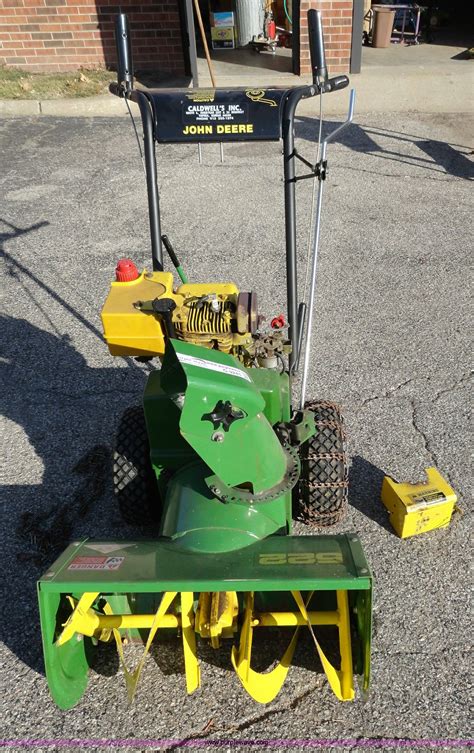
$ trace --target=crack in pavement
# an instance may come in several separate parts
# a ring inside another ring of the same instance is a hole
[[[399,391],[399,390],[413,381],[413,378],[410,378],[398,384],[396,387],[390,388],[381,395],[374,395],[364,399],[362,402],[360,407],[363,407],[370,402],[391,397]]]
[[[392,397],[404,387],[414,381],[415,381],[415,378],[408,378],[394,387],[388,388],[384,393],[372,395],[362,400],[359,407],[364,407],[371,402]],[[472,370],[466,374],[464,374],[452,384],[437,391],[431,400],[434,403],[443,396],[452,392],[470,382],[471,379],[474,374],[474,370]],[[416,377],[417,380],[422,381],[431,381],[431,377]],[[341,402],[351,401],[351,395],[348,395],[341,399]]]
[[[409,400],[412,411],[412,425],[415,431],[422,438],[425,453],[428,455],[433,465],[437,467],[438,463],[438,459],[436,454],[427,435],[420,427],[418,421],[418,408],[415,400],[413,398]]]
[[[461,386],[463,386],[469,382],[474,374],[474,370],[472,370],[464,375],[450,386],[438,391],[431,402],[436,402],[439,398],[446,394],[453,392]]]
[[[421,428],[418,422],[418,408],[415,400],[413,398],[409,400],[411,406],[412,414],[411,422],[415,432],[422,438],[425,453],[428,455],[433,466],[438,469],[440,468],[437,454],[433,448],[430,440],[425,432]],[[453,489],[455,486],[448,470],[444,469],[444,475]]]
[[[214,726],[209,727],[209,731],[200,731],[195,733],[191,733],[187,736],[176,741],[176,744],[165,748],[166,753],[178,750],[189,741],[195,740],[218,739],[213,737],[216,733],[223,735],[236,733],[251,728],[254,724],[267,719],[277,714],[283,713],[295,708],[301,700],[317,690],[319,683],[314,683],[312,686],[297,694],[288,700],[254,715],[237,724],[232,724],[229,726],[218,729]]]
[[[244,720],[238,724],[234,724],[222,731],[226,733],[233,733],[248,729],[257,723],[277,714],[285,712],[295,708],[300,701],[316,691],[320,684],[315,682],[312,686],[297,694],[288,700],[283,702],[277,706],[260,712],[249,718]]]
[[[429,458],[432,465],[439,469],[439,459],[430,439],[420,426],[419,417],[419,404],[414,397],[404,396],[401,398],[409,402],[411,409],[411,424],[416,433],[422,438],[424,452]],[[395,395],[404,387],[411,383],[415,379],[409,378],[398,384],[394,387],[387,389],[383,394],[370,396],[366,398],[358,405],[356,405],[356,411],[363,408],[368,404],[375,401],[391,398]],[[468,383],[471,379],[474,372],[472,369],[469,373],[463,375],[452,384],[436,392],[433,398],[427,398],[427,402],[434,403],[443,396],[451,393]],[[454,483],[448,470],[444,469],[444,474],[450,485],[455,488]],[[429,377],[419,377],[423,381],[429,380]],[[348,401],[350,397],[346,397],[343,401]]]

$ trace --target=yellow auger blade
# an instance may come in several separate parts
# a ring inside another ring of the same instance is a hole
[[[91,609],[92,605],[99,595],[97,592],[86,592],[81,597],[75,606],[72,613],[64,624],[63,629],[56,642],[56,646],[61,646],[71,639],[75,633],[92,636],[95,628],[93,622],[95,614]],[[71,605],[74,606],[74,599],[69,598]]]
[[[341,671],[336,670],[326,657],[316,637],[303,599],[299,590],[291,592],[310,631],[322,665],[331,688],[339,700],[352,700],[354,696],[351,646],[347,591],[337,591],[339,641],[341,658]]]
[[[258,621],[253,621],[254,592],[248,592],[245,597],[244,618],[240,637],[239,650],[234,646],[232,650],[231,659],[235,670],[244,688],[255,701],[264,704],[271,702],[279,693],[287,676],[297,643],[298,635],[300,628],[297,627],[289,644],[279,664],[272,671],[265,673],[256,672],[250,667],[252,646],[253,630]]]
[[[200,670],[197,658],[193,608],[194,604],[194,594],[191,592],[181,592],[181,623],[184,658],[187,690],[188,694],[192,694],[196,689],[200,687]]]
[[[138,683],[145,661],[153,640],[163,618],[177,594],[177,592],[165,592],[154,618],[148,637],[143,654],[135,670],[131,671],[127,668],[124,657],[122,639],[118,629],[113,628],[113,632],[121,664],[123,668],[125,677],[129,704],[132,704],[136,693]]]

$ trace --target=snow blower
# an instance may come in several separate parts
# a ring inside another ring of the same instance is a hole
[[[356,534],[291,535],[294,510],[316,529],[339,522],[346,507],[348,482],[342,415],[335,403],[306,401],[323,187],[327,172],[327,144],[352,118],[354,95],[352,91],[348,121],[322,141],[320,117],[317,163],[305,159],[295,147],[294,122],[298,102],[347,87],[347,76],[327,77],[320,13],[308,11],[313,84],[286,89],[134,89],[128,20],[122,13],[117,17],[118,84],[111,85],[112,92],[139,105],[143,127],[153,269],[139,272],[131,260],[120,260],[102,312],[105,339],[112,355],[160,360],[161,368],[149,372],[142,405],[127,408],[119,424],[114,457],[115,494],[125,523],[148,527],[150,538],[118,541],[89,540],[73,542],[37,584],[47,680],[54,700],[63,710],[71,707],[84,695],[95,650],[102,641],[115,641],[131,701],[154,636],[170,637],[182,644],[187,692],[192,694],[200,685],[199,644],[205,641],[218,651],[226,649],[243,688],[260,704],[275,699],[288,673],[301,629],[307,629],[330,687],[340,701],[354,699],[356,675],[364,692],[369,688],[372,577]],[[256,293],[241,291],[234,283],[189,283],[169,239],[161,232],[155,144],[282,140],[283,144],[288,333],[280,316],[266,330],[258,311]],[[308,301],[298,299],[296,240],[296,181],[310,177],[319,187],[309,260],[310,281]],[[288,632],[287,647],[277,665],[262,673],[252,668],[252,645],[258,633],[283,630]],[[124,645],[133,639],[146,643],[140,662],[133,671],[126,667]],[[164,271],[163,246],[182,281],[176,288],[171,271]],[[294,395],[301,361],[301,391]],[[306,166],[306,174],[297,175],[297,162]]]

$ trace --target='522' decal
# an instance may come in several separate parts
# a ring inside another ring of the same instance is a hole
[[[271,553],[259,555],[258,564],[263,565],[287,565],[342,564],[343,560],[341,552],[319,552],[315,553],[311,552],[295,553]]]

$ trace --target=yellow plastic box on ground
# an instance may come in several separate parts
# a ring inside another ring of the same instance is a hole
[[[228,48],[234,48],[235,40],[235,32],[233,27],[222,27],[212,27],[211,30],[212,45],[213,49]]]
[[[427,481],[415,484],[407,483],[398,483],[388,476],[384,477],[381,496],[384,505],[390,513],[390,522],[397,533],[402,539],[439,528],[445,527],[449,524],[457,498],[454,491],[434,467],[426,468]]]

